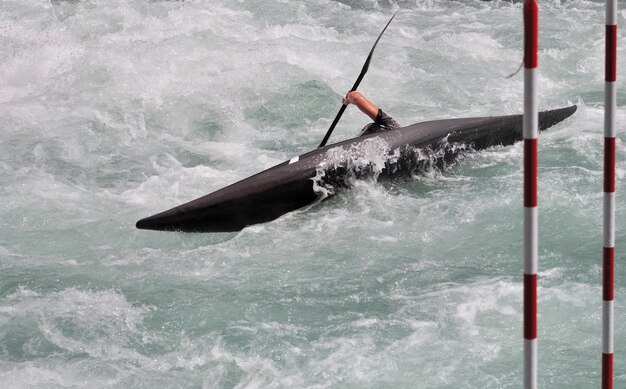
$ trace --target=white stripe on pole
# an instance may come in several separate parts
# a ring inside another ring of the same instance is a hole
[[[615,243],[615,192],[604,192],[604,201],[603,224],[604,246],[608,248],[614,247]]]
[[[535,383],[536,388],[537,376],[537,339],[524,339],[524,378],[525,388],[530,383]]]
[[[616,103],[615,105],[617,90],[615,82],[605,82],[605,104],[604,127],[604,137],[616,137],[616,121],[615,117]]]
[[[524,264],[524,274],[536,274],[538,271],[538,234],[536,233],[538,230],[538,207],[524,207],[524,255],[525,259]]]
[[[615,0],[606,0],[606,25],[616,25],[617,23],[617,1]]]
[[[602,352],[606,354],[613,354],[613,334],[614,312],[614,301],[603,301],[603,327],[602,348]]]
[[[538,118],[537,87],[537,68],[524,68],[524,84],[525,88],[524,103],[523,137],[526,139],[534,138],[538,138]]]

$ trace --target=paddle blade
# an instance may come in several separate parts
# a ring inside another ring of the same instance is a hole
[[[369,68],[369,65],[375,49],[379,41],[386,30],[398,12],[397,10],[392,16],[383,29],[377,38],[367,58],[359,76],[350,91],[355,91],[358,87]],[[338,122],[343,114],[347,106],[343,104],[328,130],[318,148],[324,147]]]

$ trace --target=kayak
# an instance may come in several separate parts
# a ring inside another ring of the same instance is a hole
[[[322,147],[284,162],[243,180],[184,204],[138,221],[135,226],[140,229],[192,232],[229,232],[238,231],[248,226],[273,220],[287,213],[308,205],[333,192],[332,188],[346,183],[347,177],[359,177],[369,174],[380,174],[390,176],[406,173],[417,174],[433,165],[442,166],[467,150],[479,150],[498,145],[510,145],[522,139],[522,115],[445,119],[424,122],[351,139]],[[577,107],[572,106],[539,113],[539,129],[544,130],[566,119],[576,111]],[[372,157],[382,158],[384,162],[374,166],[370,162]]]

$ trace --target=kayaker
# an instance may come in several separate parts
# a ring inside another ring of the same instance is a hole
[[[342,104],[347,105],[354,104],[364,113],[371,118],[374,122],[367,125],[361,130],[359,136],[361,136],[397,128],[401,126],[393,119],[385,113],[372,102],[365,97],[358,91],[352,91],[347,93],[345,97],[342,100]]]

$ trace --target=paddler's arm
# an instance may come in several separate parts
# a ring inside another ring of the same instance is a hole
[[[375,104],[363,96],[360,92],[356,91],[350,91],[346,95],[341,102],[345,105],[354,104],[364,113],[370,117],[374,121],[376,121],[379,109]]]

